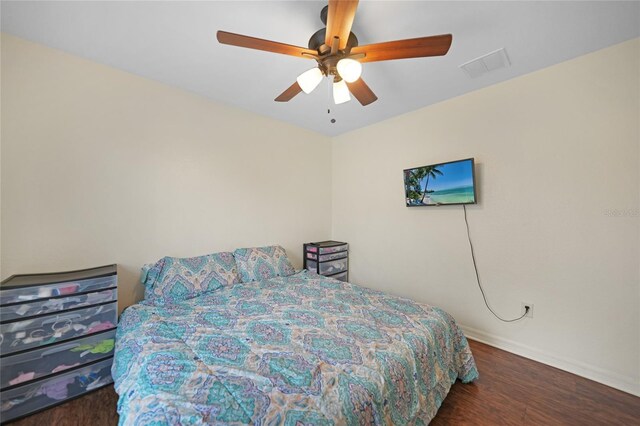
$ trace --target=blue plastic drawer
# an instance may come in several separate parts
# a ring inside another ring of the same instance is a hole
[[[68,342],[63,342],[50,346],[5,357],[0,360],[0,385],[2,389],[12,386],[16,386],[21,383],[38,379],[62,371],[105,358],[113,355],[116,329],[104,332]]]
[[[71,370],[66,373],[57,375],[41,380],[6,390],[0,392],[0,400],[1,404],[0,413],[3,422],[27,415],[42,409],[62,402],[80,395],[88,391],[99,388],[113,382],[110,371],[112,362],[112,357],[88,366]]]
[[[75,281],[60,282],[53,284],[34,286],[28,286],[12,288],[2,288],[0,292],[0,305],[12,304],[15,303],[33,301],[41,299],[47,299],[58,296],[69,296],[73,294],[101,290],[117,286],[117,275],[107,276]]]
[[[117,318],[117,302],[110,303],[49,315],[45,315],[24,320],[0,324],[0,351],[3,355],[62,341],[107,330],[116,326]]]
[[[86,306],[117,300],[117,288],[89,293],[73,295],[65,297],[59,297],[39,300],[4,306],[0,310],[0,322],[4,322],[22,318],[51,313]]]

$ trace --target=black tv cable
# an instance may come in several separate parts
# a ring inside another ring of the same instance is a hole
[[[482,295],[485,304],[488,309],[495,317],[501,321],[506,322],[515,322],[520,320],[524,318],[528,313],[530,308],[527,305],[525,308],[525,312],[520,317],[512,319],[503,319],[495,312],[493,310],[488,303],[486,295],[480,281],[478,270],[475,257],[474,250],[470,235],[469,226],[468,222],[467,217],[466,205],[463,204],[464,218],[466,226],[467,235],[471,253],[477,283]]]

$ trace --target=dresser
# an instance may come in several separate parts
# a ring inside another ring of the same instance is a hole
[[[114,349],[117,318],[117,269],[116,264],[82,270],[56,273],[13,275],[0,283],[0,417],[3,423],[31,414],[113,383],[110,373]]]
[[[343,281],[348,281],[348,243],[330,240],[304,244],[303,248],[304,268],[321,275],[328,276]]]

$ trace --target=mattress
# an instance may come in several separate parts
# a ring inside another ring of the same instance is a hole
[[[121,317],[116,338],[116,347],[112,373],[119,398],[118,411],[122,425],[177,424],[335,425],[348,424],[425,424],[432,420],[456,378],[466,383],[477,379],[478,373],[468,343],[452,317],[438,308],[304,271],[291,276],[234,285],[174,304],[155,306],[150,300],[128,307]]]

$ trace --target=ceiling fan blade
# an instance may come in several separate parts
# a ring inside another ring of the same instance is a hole
[[[297,81],[296,81],[288,88],[276,98],[275,99],[276,102],[287,102],[297,95],[297,94],[301,92],[302,90]]]
[[[317,51],[305,48],[253,37],[222,31],[217,31],[217,39],[220,43],[224,44],[277,53],[312,59],[317,55]]]
[[[363,106],[369,105],[378,99],[375,94],[363,80],[364,79],[360,78],[352,83],[346,83],[350,91]]]
[[[452,42],[452,34],[441,35],[393,41],[353,47],[350,54],[366,53],[365,57],[358,60],[360,62],[370,62],[420,57],[439,56],[445,55],[448,51]]]
[[[325,43],[331,47],[333,38],[334,37],[339,37],[339,49],[342,50],[346,48],[349,36],[358,4],[358,0],[329,0],[329,5],[327,17],[327,25]]]

